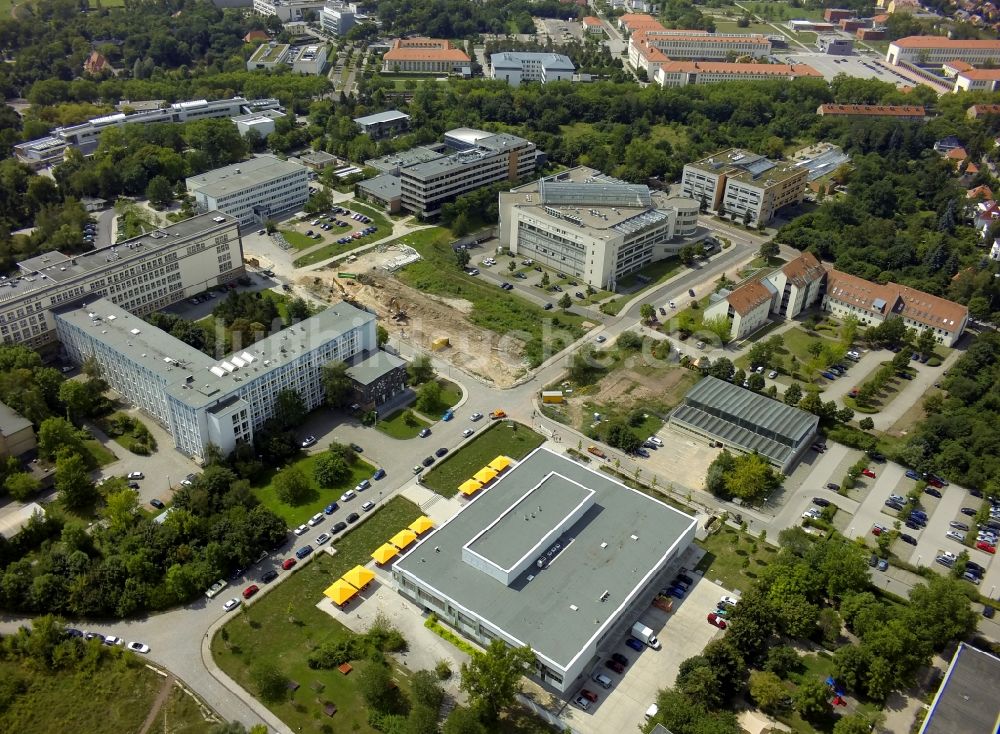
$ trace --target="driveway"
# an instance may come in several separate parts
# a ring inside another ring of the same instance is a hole
[[[865,494],[845,534],[849,538],[864,538],[873,542],[875,537],[871,534],[872,526],[877,523],[892,528],[893,517],[883,512],[884,504],[891,493],[905,495],[913,484],[905,478],[905,469],[897,464],[888,462],[883,464],[870,464],[877,476],[874,480],[866,477],[860,477],[856,484]]]

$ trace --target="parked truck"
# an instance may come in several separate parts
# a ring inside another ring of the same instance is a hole
[[[662,647],[653,630],[638,622],[632,626],[631,634],[651,648],[658,650]]]
[[[490,413],[490,420],[498,420],[503,419],[507,417],[507,415],[505,411],[501,409],[496,409]]]

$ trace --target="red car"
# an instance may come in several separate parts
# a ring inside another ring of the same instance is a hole
[[[581,689],[580,696],[592,702],[598,702],[598,695],[595,693],[587,689]]]
[[[927,484],[933,487],[940,489],[944,487],[944,484],[940,480],[932,478],[927,478]]]
[[[727,628],[727,624],[725,620],[720,616],[713,612],[707,615],[707,621],[714,626],[718,628],[723,630]]]
[[[873,535],[880,536],[883,532],[887,532],[887,528],[883,526],[877,524],[873,526],[872,531]]]
[[[294,558],[287,558],[282,563],[282,570],[288,570],[292,568],[297,564],[297,560]]]
[[[876,474],[870,469],[866,468],[867,469],[862,470],[862,474],[867,477],[872,478],[876,478]]]
[[[985,541],[980,541],[976,543],[976,548],[984,551],[991,554],[996,554],[996,545],[992,544]]]
[[[242,595],[244,599],[248,599],[255,595],[259,591],[259,587],[256,585],[250,585],[242,591]]]

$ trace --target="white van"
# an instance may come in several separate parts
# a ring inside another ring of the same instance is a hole
[[[654,703],[646,710],[645,715],[646,720],[649,720],[656,716],[658,712],[658,706]]]

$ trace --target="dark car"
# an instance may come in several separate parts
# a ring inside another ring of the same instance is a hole
[[[621,674],[625,671],[625,666],[613,659],[606,660],[604,665],[616,673]]]
[[[313,552],[313,548],[309,545],[305,545],[296,551],[295,555],[300,560],[311,554]]]
[[[623,666],[627,666],[629,661],[625,656],[619,653],[615,653],[611,655],[611,659],[617,662]]]
[[[970,488],[968,491],[971,496],[979,498],[983,497],[982,491],[977,488]]]
[[[983,612],[982,612],[984,617],[990,619],[994,618],[995,609],[990,605],[984,605]]]
[[[428,456],[424,458],[422,462],[423,466],[428,467],[432,465],[436,459],[432,456]]]
[[[826,507],[830,505],[830,501],[826,499],[818,497],[814,497],[812,500],[812,503],[820,507]]]
[[[158,509],[164,509],[165,505],[162,501],[156,498],[150,499],[150,505]]]
[[[65,628],[65,634],[70,637],[78,638],[83,637],[83,632],[77,629],[73,628]]]
[[[973,517],[977,514],[977,509],[966,507],[961,508],[961,513],[968,516]]]
[[[372,480],[380,480],[386,476],[386,471],[380,467],[373,475]]]
[[[264,573],[261,578],[263,583],[268,583],[276,579],[278,575],[277,571],[272,569]]]
[[[448,449],[444,447],[440,447],[442,448],[437,449],[435,453],[436,456],[440,458],[444,456],[448,453]]]
[[[911,479],[918,480],[920,479],[920,475],[916,471],[912,470],[906,470],[905,476]]]
[[[924,489],[924,493],[937,498],[941,498],[942,494],[939,490],[929,486]]]
[[[636,651],[641,651],[646,647],[643,643],[637,639],[632,637],[628,637],[625,643],[628,647]]]
[[[907,520],[904,525],[908,528],[917,530],[921,529],[921,526],[913,520]]]
[[[332,527],[332,532],[336,533],[344,530],[347,526],[346,522],[341,521],[336,523]]]
[[[694,298],[695,297],[695,293],[693,289],[689,289],[688,293],[690,297]]]
[[[552,310],[554,304],[550,303],[545,303],[543,307],[544,310]]]
[[[693,579],[687,575],[682,573],[678,573],[676,577],[679,580],[690,585],[694,584],[693,583]]]
[[[971,560],[966,562],[966,568],[980,575],[985,574],[985,568],[979,564]]]
[[[917,540],[914,536],[907,534],[901,534],[900,539],[904,542],[911,545],[917,545]]]
[[[352,450],[358,453],[362,453],[363,452],[363,448],[357,444],[355,443],[350,443],[349,445]]]
[[[832,483],[827,483],[826,488],[831,490],[834,491],[839,491],[840,489],[840,485],[835,483],[830,482]]]
[[[356,513],[352,513],[347,516],[346,520],[348,524],[352,524],[358,520],[360,516]]]
[[[886,461],[885,456],[878,452],[869,452],[868,455],[872,460],[882,464]]]

